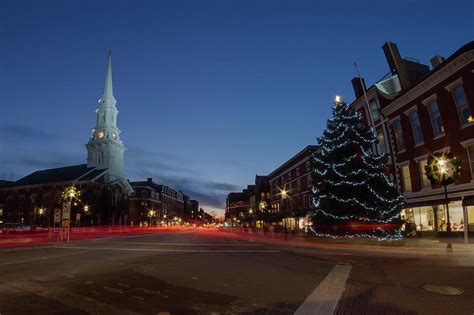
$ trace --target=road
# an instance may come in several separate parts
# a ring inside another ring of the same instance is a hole
[[[139,235],[117,236],[105,239],[89,240],[65,244],[0,249],[0,314],[240,314],[305,314],[305,310],[318,308],[320,314],[333,311],[338,314],[474,314],[474,269],[468,254],[454,257],[436,251],[430,255],[404,255],[400,250],[391,252],[325,247],[303,247],[281,241],[265,243],[256,238],[242,238],[230,233],[185,230]],[[462,289],[461,295],[442,295],[428,292],[422,288],[426,284],[444,285]]]

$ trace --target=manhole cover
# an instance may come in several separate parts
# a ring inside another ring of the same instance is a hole
[[[429,292],[438,294],[447,295],[459,295],[463,293],[462,289],[446,286],[438,285],[434,285],[428,284],[423,286],[423,289]]]

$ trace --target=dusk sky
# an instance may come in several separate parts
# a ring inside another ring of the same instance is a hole
[[[0,6],[0,177],[15,180],[37,170],[86,163],[86,145],[95,124],[97,101],[102,94],[106,67],[106,50],[112,48],[114,92],[119,112],[118,123],[127,150],[125,157],[126,176],[131,180],[142,180],[151,177],[157,182],[179,189],[200,201],[201,206],[208,211],[223,209],[228,191],[240,190],[253,182],[255,174],[266,175],[308,144],[315,144],[331,113],[332,100],[335,94],[342,94],[348,103],[354,99],[350,81],[355,74],[353,63],[357,62],[369,86],[389,72],[381,47],[386,40],[396,42],[403,56],[415,57],[425,64],[436,54],[448,56],[474,38],[473,1],[447,3],[400,1],[325,1],[319,3],[308,1],[78,1],[22,1],[2,0]]]

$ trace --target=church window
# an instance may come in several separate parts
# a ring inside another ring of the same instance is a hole
[[[104,131],[101,130],[96,132],[98,133],[96,134],[97,138],[102,139],[103,139],[105,135]]]
[[[104,123],[105,123],[105,112],[102,111],[101,114],[101,122]]]
[[[115,141],[117,137],[117,136],[115,132],[112,133],[112,137]]]
[[[97,166],[101,166],[103,162],[103,155],[102,153],[98,153],[96,157]]]

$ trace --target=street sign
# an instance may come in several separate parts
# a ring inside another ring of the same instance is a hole
[[[62,223],[62,227],[64,228],[68,228],[70,224],[69,221],[69,219],[63,219]]]
[[[59,209],[54,209],[54,223],[60,223],[61,215],[61,210]]]
[[[62,219],[65,220],[69,220],[70,218],[71,208],[71,204],[70,202],[66,202],[64,203],[63,204]]]

